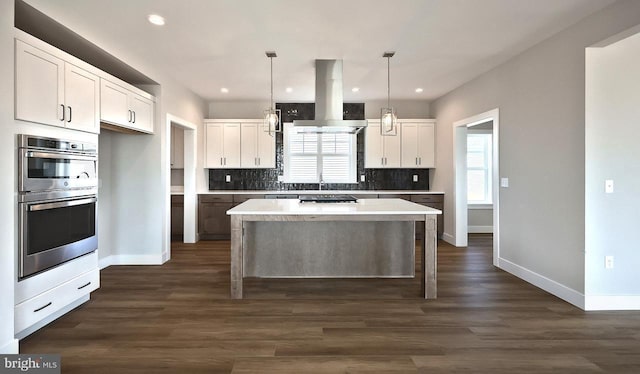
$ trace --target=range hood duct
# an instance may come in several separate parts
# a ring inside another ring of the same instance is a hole
[[[315,60],[316,73],[315,92],[315,120],[294,120],[293,125],[299,127],[298,132],[325,133],[345,133],[356,134],[367,126],[367,120],[343,120],[343,67],[342,60]]]

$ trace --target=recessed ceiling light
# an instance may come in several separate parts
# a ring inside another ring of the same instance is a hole
[[[353,87],[355,88],[352,88],[352,92],[359,92],[360,88],[357,87]]]
[[[293,92],[293,88],[289,87],[287,87],[286,90],[287,93],[289,93]]]
[[[161,26],[165,24],[165,20],[164,17],[161,16],[156,14],[152,14],[148,16],[148,21],[153,24],[156,25]]]
[[[423,92],[423,88],[416,88],[415,91],[417,93],[421,93]]]
[[[229,92],[228,88],[223,87],[223,88],[220,89],[220,92],[223,93],[227,93]]]

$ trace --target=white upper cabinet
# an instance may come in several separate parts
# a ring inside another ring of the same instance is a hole
[[[145,97],[141,94],[134,92],[133,87],[129,88],[122,87],[123,85],[112,82],[106,79],[101,79],[100,92],[100,121],[120,127],[147,133],[153,133],[153,101],[149,98]]]
[[[99,89],[100,85],[98,77],[85,71],[73,65],[66,63],[65,72],[65,100],[68,110],[66,118],[66,127],[91,132],[99,132]]]
[[[396,136],[382,136],[380,133],[380,125],[379,121],[369,120],[365,133],[365,168],[399,168],[401,165],[401,147],[400,130]]]
[[[404,168],[435,168],[435,125],[433,121],[403,121],[401,124],[401,139],[402,159],[401,166]]]
[[[241,123],[241,168],[275,168],[275,134],[269,135],[268,132],[263,131],[262,123]]]
[[[241,168],[241,132],[240,123],[206,123],[205,164],[205,168]]]
[[[21,120],[91,132],[99,133],[99,77],[83,69],[28,44],[20,40],[16,40],[15,93],[16,107],[15,118]]]
[[[416,119],[414,120],[399,120],[399,128],[396,136],[381,136],[380,131],[380,120],[369,120],[365,135],[365,168],[435,168],[435,121],[428,119]]]

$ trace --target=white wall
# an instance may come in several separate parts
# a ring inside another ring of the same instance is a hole
[[[546,282],[553,292],[565,292],[561,297],[577,300],[584,291],[584,264],[585,230],[584,226],[585,138],[585,80],[584,59],[586,47],[637,24],[640,19],[640,2],[631,0],[618,2],[542,42],[503,64],[460,87],[432,103],[432,110],[437,120],[437,162],[432,187],[445,192],[445,232],[455,236],[453,201],[449,199],[453,192],[453,135],[452,126],[454,122],[495,108],[500,109],[500,175],[510,179],[510,187],[501,189],[500,198],[500,255],[528,276]]]
[[[268,101],[215,101],[208,104],[208,118],[217,119],[252,118],[261,118],[263,112],[269,105]],[[397,111],[399,118],[431,118],[430,105],[428,101],[422,100],[392,100],[392,105]],[[380,109],[387,106],[386,100],[382,101],[365,101],[365,117],[369,119],[380,117]]]
[[[585,233],[586,255],[585,271],[586,275],[585,294],[589,296],[633,295],[640,297],[640,283],[637,278],[640,267],[640,247],[637,239],[640,205],[640,121],[640,33],[603,48],[592,48],[587,50],[586,121],[586,150]],[[604,185],[607,179],[614,180],[614,194],[605,194]],[[605,256],[614,256],[614,269],[605,269]],[[640,303],[636,303],[636,308],[640,308]]]

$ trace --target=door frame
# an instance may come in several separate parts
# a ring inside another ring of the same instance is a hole
[[[454,161],[454,189],[454,224],[455,228],[453,244],[457,247],[466,247],[468,243],[468,224],[467,179],[466,152],[467,154],[466,140],[469,127],[490,121],[493,121],[492,145],[493,149],[492,160],[492,181],[493,189],[492,193],[493,205],[493,266],[499,266],[499,236],[499,192],[500,188],[499,167],[499,107],[491,110],[454,122],[453,127]]]

